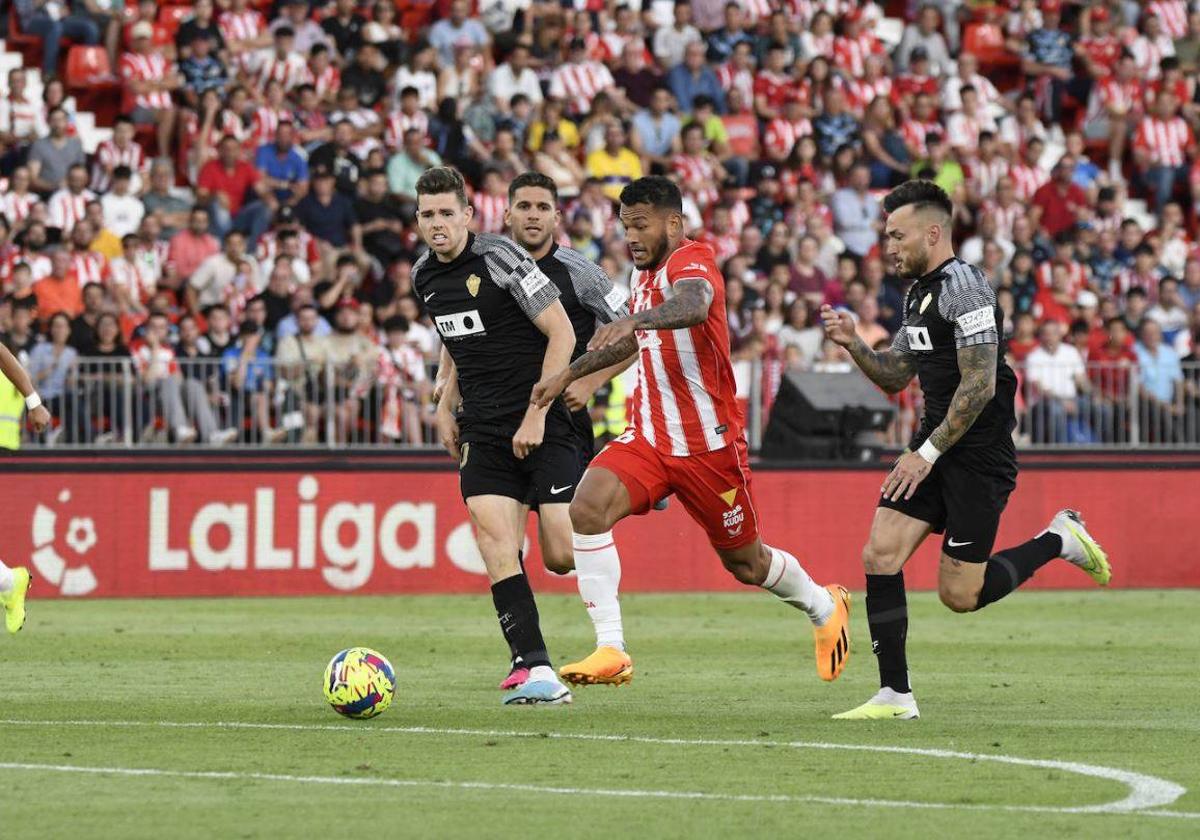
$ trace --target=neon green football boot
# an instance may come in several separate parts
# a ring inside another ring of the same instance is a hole
[[[12,589],[6,593],[0,593],[0,606],[4,608],[6,628],[10,634],[16,634],[22,627],[25,621],[26,614],[25,605],[26,596],[31,583],[31,575],[25,567],[16,567],[12,569],[13,581]]]
[[[843,720],[914,720],[921,717],[912,692],[901,693],[887,687],[882,687],[877,694],[864,704],[845,712],[833,715],[832,719]]]

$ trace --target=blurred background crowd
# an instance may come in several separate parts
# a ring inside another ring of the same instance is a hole
[[[0,83],[0,334],[26,360],[58,420],[51,442],[257,442],[417,444],[430,441],[429,381],[439,342],[411,288],[410,270],[421,249],[414,222],[416,179],[430,165],[453,164],[468,178],[478,231],[502,232],[508,182],[534,168],[557,182],[564,214],[559,237],[627,286],[631,268],[613,205],[623,186],[643,174],[666,174],[680,181],[691,235],[713,246],[725,273],[735,363],[747,405],[761,427],[787,370],[845,371],[850,362],[816,327],[823,303],[852,310],[867,344],[886,347],[901,321],[905,286],[882,260],[880,196],[909,177],[933,179],[955,199],[958,252],[983,270],[997,290],[1020,387],[1021,440],[1044,444],[1200,443],[1200,250],[1197,245],[1200,11],[1182,0],[1142,2],[875,3],[856,0],[634,0],[472,0],[198,1],[189,6],[119,0],[11,0]],[[903,443],[921,410],[916,386],[897,396],[888,442]],[[625,390],[618,385],[597,395],[597,432],[619,434]],[[0,421],[0,446],[20,435],[18,424]]]

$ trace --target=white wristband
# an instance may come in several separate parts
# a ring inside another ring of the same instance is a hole
[[[25,402],[28,410],[34,410],[42,405],[42,401],[39,395],[35,392],[25,398]]]
[[[919,448],[917,451],[918,454],[932,465],[943,453],[937,449],[935,445],[933,445],[931,440],[927,439]]]

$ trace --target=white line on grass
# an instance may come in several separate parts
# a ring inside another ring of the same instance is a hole
[[[1055,770],[1124,783],[1130,791],[1122,800],[1094,805],[1069,807],[986,805],[848,799],[817,797],[736,795],[698,792],[595,790],[514,785],[482,782],[443,782],[416,780],[350,779],[243,773],[210,773],[148,769],[74,767],[66,765],[0,764],[0,768],[147,775],[172,775],[197,778],[241,778],[299,782],[448,787],[538,792],[762,802],[804,802],[916,808],[990,810],[1075,814],[1100,813],[1134,813],[1190,819],[1200,818],[1200,814],[1146,810],[1170,805],[1187,791],[1179,784],[1153,776],[1114,768],[1082,763],[925,748],[817,742],[734,739],[682,739],[628,735],[416,727],[230,722],[210,722],[67,720],[10,720],[0,720],[0,725],[108,727],[134,727],[397,733],[401,734],[525,738],[660,745],[840,750],[912,755],[934,758],[982,761]]]

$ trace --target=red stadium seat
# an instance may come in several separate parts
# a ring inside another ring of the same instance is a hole
[[[1006,47],[1002,28],[994,22],[972,22],[964,26],[962,51],[972,53],[978,58],[980,72],[987,76],[1001,89],[1010,87],[1020,81],[1020,58]]]
[[[42,38],[36,35],[22,33],[19,26],[18,16],[15,9],[10,8],[8,16],[8,31],[6,40],[8,44],[23,55],[25,66],[40,66],[42,58]]]
[[[67,56],[65,75],[65,83],[68,93],[75,97],[81,109],[95,112],[97,125],[107,126],[112,124],[119,110],[119,94],[122,86],[113,72],[106,49],[101,46],[76,45],[71,47]]]
[[[166,28],[173,40],[183,22],[193,16],[193,7],[189,5],[166,5],[161,8],[158,17],[159,24]]]

